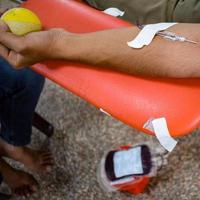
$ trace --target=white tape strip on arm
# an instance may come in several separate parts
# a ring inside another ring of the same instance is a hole
[[[120,10],[117,8],[112,7],[114,8],[109,8],[103,11],[104,13],[112,16],[117,17],[123,16],[125,12]]]
[[[177,143],[178,142],[174,139],[172,137],[169,132],[166,119],[164,117],[162,118],[155,119],[148,121],[149,122],[145,123],[144,128],[148,129],[149,130],[154,132],[161,145],[168,151],[171,152],[175,147]]]
[[[136,37],[135,39],[127,43],[129,47],[133,48],[137,48],[138,49],[148,45],[152,42],[154,38],[159,31],[163,31],[178,23],[159,23],[157,24],[151,24],[144,26],[144,27]]]

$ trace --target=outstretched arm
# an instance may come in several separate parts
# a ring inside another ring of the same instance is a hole
[[[127,46],[127,42],[135,38],[139,31],[137,27],[133,27],[129,28],[125,28],[102,31],[84,34],[75,34],[59,29],[33,33],[23,37],[17,37],[10,33],[3,31],[0,34],[0,55],[6,59],[17,68],[48,59],[59,59],[84,63],[91,65],[94,65],[135,75],[144,76],[167,77],[200,77],[200,44],[195,44],[178,42],[174,42],[157,37],[154,40],[150,45],[141,49],[133,49]],[[200,25],[196,24],[177,24],[169,29],[169,30],[198,42],[200,41]]]

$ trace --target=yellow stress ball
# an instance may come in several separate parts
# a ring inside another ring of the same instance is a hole
[[[8,26],[11,32],[17,35],[21,36],[31,32],[38,31],[39,31],[42,29],[42,25],[40,20],[37,16],[36,14],[29,10],[24,8],[13,8],[4,13],[1,18]]]

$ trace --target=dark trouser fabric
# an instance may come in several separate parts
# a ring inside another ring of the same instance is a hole
[[[32,122],[34,111],[44,84],[44,78],[36,73],[29,69],[17,70],[12,69],[10,65],[4,60],[0,57],[0,126],[1,124],[0,131],[0,135],[1,139],[12,145],[17,146],[24,146],[30,143],[32,130]],[[0,185],[3,180],[1,173],[0,175]]]
[[[179,0],[175,8],[174,8],[172,17],[173,21],[187,23],[200,23],[200,1],[198,0]]]
[[[31,138],[32,126],[32,122],[34,111],[44,84],[44,78],[36,73],[30,69],[15,70],[4,60],[0,58],[0,121],[1,127],[0,132],[0,136],[3,140],[12,145],[17,146],[24,146],[30,143]]]
[[[200,23],[200,0],[108,0],[85,0],[92,6],[100,10],[104,10],[111,7],[115,7],[125,12],[124,16],[120,18],[136,24],[146,24],[164,22],[177,22]]]

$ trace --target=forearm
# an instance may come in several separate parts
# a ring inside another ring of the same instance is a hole
[[[60,57],[63,59],[94,65],[131,74],[143,76],[170,77],[200,77],[200,46],[195,44],[169,41],[158,37],[155,38],[152,44],[142,49],[133,49],[127,46],[127,42],[135,38],[139,31],[137,27],[132,27],[130,28],[126,28],[83,34],[78,34],[70,39],[62,40],[62,45],[60,45],[61,51]],[[179,24],[170,28],[169,30],[196,41],[200,41],[200,30],[199,32],[200,25],[196,24]]]

